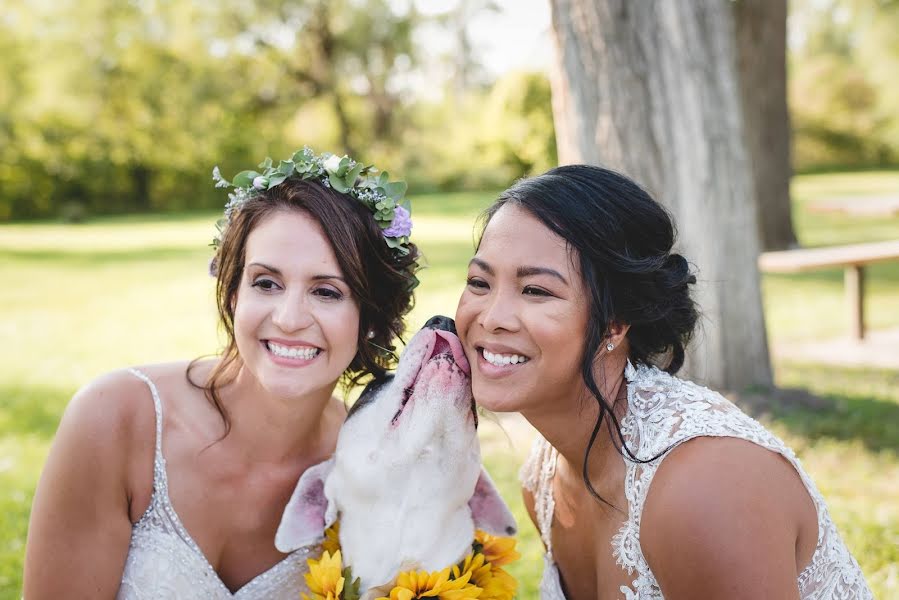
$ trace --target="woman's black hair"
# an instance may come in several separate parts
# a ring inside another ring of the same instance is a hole
[[[587,293],[589,317],[581,362],[581,372],[585,385],[598,404],[599,412],[585,455],[582,477],[591,495],[603,502],[589,480],[587,466],[591,450],[604,419],[608,416],[608,426],[619,453],[635,462],[646,463],[658,457],[638,459],[626,445],[614,409],[614,399],[604,398],[594,378],[595,359],[609,334],[610,323],[628,324],[629,357],[632,363],[654,364],[673,374],[684,364],[685,352],[699,315],[687,287],[697,281],[683,256],[672,252],[676,231],[670,214],[643,189],[629,178],[608,169],[585,165],[570,165],[555,168],[541,175],[520,181],[504,192],[484,214],[484,225],[506,204],[525,209],[566,242],[577,258]]]

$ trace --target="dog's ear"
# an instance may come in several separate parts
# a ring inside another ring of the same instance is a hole
[[[336,510],[331,510],[325,491],[325,482],[334,465],[334,458],[308,468],[301,476],[284,512],[276,534],[275,545],[278,550],[285,553],[319,542],[323,539],[325,529],[334,523],[336,516]]]
[[[517,527],[515,519],[493,483],[486,470],[482,467],[473,495],[468,504],[471,510],[475,526],[493,535],[506,536],[516,535]]]

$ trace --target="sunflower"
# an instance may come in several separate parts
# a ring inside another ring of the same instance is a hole
[[[425,598],[434,598],[440,600],[474,600],[478,599],[482,589],[468,582],[472,574],[468,573],[456,579],[450,579],[452,572],[451,567],[442,570],[429,573],[422,571],[410,571],[400,573],[393,588],[390,593],[389,597],[381,597],[376,600],[417,600]]]
[[[478,597],[479,600],[512,600],[517,590],[517,581],[500,567],[494,567],[487,561],[483,553],[470,554],[458,565],[453,567],[453,577],[458,578],[469,574],[471,583],[482,589],[481,593]]]
[[[509,537],[500,537],[491,535],[481,530],[476,530],[475,535],[475,542],[481,546],[480,550],[485,556],[486,562],[488,562],[494,567],[501,567],[519,559],[521,555],[515,549],[516,542],[515,538]]]
[[[339,600],[345,584],[345,578],[342,573],[342,560],[341,553],[338,549],[333,555],[325,550],[320,560],[308,559],[309,571],[305,577],[311,596],[305,593],[301,593],[303,600]]]
[[[452,567],[452,578],[457,580],[468,574],[472,584],[483,588],[485,583],[489,582],[491,575],[491,565],[487,563],[484,554],[479,553],[467,555],[464,560],[457,565]]]
[[[337,521],[324,532],[325,539],[322,543],[322,549],[331,553],[332,555],[336,552],[340,550],[339,533],[339,521]]]

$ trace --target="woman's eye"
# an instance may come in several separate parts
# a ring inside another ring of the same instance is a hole
[[[467,286],[476,289],[487,289],[488,287],[487,282],[477,278],[471,277],[467,279]]]
[[[269,279],[263,278],[259,278],[252,283],[252,287],[260,289],[264,291],[269,291],[273,290],[277,288],[277,284],[273,281]]]
[[[343,294],[335,289],[329,288],[317,288],[313,293],[317,295],[326,299],[333,300],[338,300],[343,298]]]
[[[523,294],[528,295],[535,296],[539,296],[548,297],[553,295],[546,290],[538,287],[528,286],[523,289]]]

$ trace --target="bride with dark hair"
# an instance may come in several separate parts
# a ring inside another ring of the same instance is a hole
[[[669,214],[632,180],[606,169],[573,164],[515,184],[490,207],[455,318],[471,368],[475,401],[492,411],[520,411],[540,433],[522,473],[524,500],[546,548],[541,594],[545,600],[770,598],[865,599],[873,597],[857,564],[838,535],[822,496],[785,443],[716,392],[673,376],[681,366],[699,314],[689,292],[696,279],[684,257],[672,251],[676,233]]]

